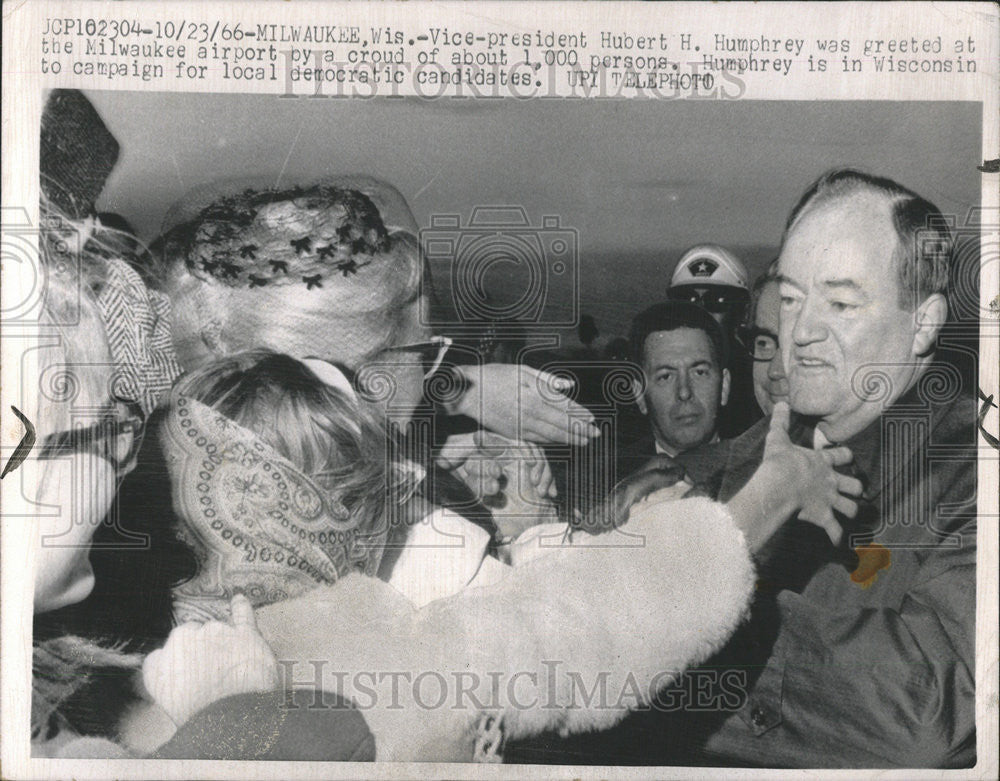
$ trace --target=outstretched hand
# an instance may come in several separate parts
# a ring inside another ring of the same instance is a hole
[[[499,494],[504,488],[502,480],[509,486],[516,471],[524,469],[532,487],[532,492],[542,498],[552,499],[558,496],[552,471],[540,447],[523,441],[516,441],[495,433],[479,430],[474,432],[450,435],[436,456],[437,465],[452,472],[464,482],[478,499]]]
[[[544,453],[538,445],[512,440],[495,433],[480,430],[473,433],[453,435],[449,437],[437,456],[438,465],[450,471],[465,483],[476,497],[491,509],[494,521],[504,537],[515,538],[528,527],[555,520],[556,512],[551,500],[558,495],[552,472]]]
[[[617,483],[607,497],[596,505],[587,515],[582,524],[582,528],[591,533],[597,533],[619,527],[627,522],[632,507],[653,493],[668,488],[674,489],[675,499],[681,499],[692,489],[692,485],[685,479],[684,469],[668,456],[656,456],[645,463],[640,469]]]
[[[590,411],[563,395],[572,388],[572,380],[521,365],[511,364],[488,364],[480,366],[459,367],[469,384],[469,388],[455,406],[454,411],[475,419],[483,427],[511,439],[544,444],[584,446],[600,434]]]
[[[858,503],[852,498],[861,495],[862,485],[858,479],[835,472],[834,467],[849,464],[853,457],[849,449],[842,446],[819,450],[808,449],[794,445],[788,435],[790,412],[788,403],[780,402],[774,408],[769,432],[766,439],[762,469],[769,466],[780,479],[780,484],[773,486],[773,490],[787,492],[797,510],[797,517],[820,527],[826,532],[834,544],[839,544],[843,531],[833,512],[849,517],[855,517]]]
[[[277,660],[257,628],[252,605],[244,595],[236,595],[231,602],[231,623],[212,621],[204,624],[186,623],[174,628],[164,647],[149,654],[144,661],[142,672],[144,685],[152,698],[179,727],[195,713],[215,701],[231,695],[256,691],[269,691],[277,688],[280,683]]]

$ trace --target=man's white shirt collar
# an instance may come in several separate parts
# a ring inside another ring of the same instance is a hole
[[[671,457],[675,457],[677,455],[676,452],[671,452],[662,446],[658,441],[654,439],[655,452],[659,455],[666,455]]]
[[[654,436],[654,444],[656,455],[666,455],[672,457],[672,458],[677,456],[679,452],[673,452],[662,446],[658,440],[657,441]],[[710,441],[704,444],[712,444],[720,441],[720,437],[717,433]]]
[[[816,427],[813,434],[813,449],[818,450],[831,446],[833,443],[827,439],[820,429]]]

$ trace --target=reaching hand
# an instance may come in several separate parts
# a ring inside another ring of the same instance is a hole
[[[540,446],[520,441],[515,441],[491,432],[479,431],[470,434],[452,435],[446,442],[437,456],[438,465],[450,471],[465,483],[476,497],[491,509],[494,521],[504,538],[516,537],[527,528],[541,523],[555,521],[558,515],[551,501],[558,495],[551,469]]]
[[[483,447],[483,432],[478,430],[474,432],[450,435],[437,454],[436,461],[441,468],[451,472],[466,484],[478,501],[486,497],[500,492],[500,479],[503,474],[503,467],[498,458],[499,453]]]
[[[648,461],[637,471],[619,482],[605,499],[589,512],[582,526],[587,532],[596,533],[619,527],[628,520],[631,507],[651,494],[667,488],[673,488],[677,499],[683,498],[692,488],[691,484],[685,480],[684,470],[672,458],[665,456],[656,456]]]
[[[543,452],[537,445],[513,440],[498,434],[482,431],[449,436],[436,457],[438,465],[452,472],[464,482],[478,499],[498,494],[503,488],[500,478],[505,478],[509,486],[518,468],[525,467],[532,493],[541,498],[555,498],[557,493],[551,469]]]
[[[847,447],[838,447],[821,450],[813,450],[794,445],[788,437],[790,411],[787,403],[781,401],[773,410],[770,429],[766,439],[762,468],[772,467],[776,476],[780,476],[780,484],[773,486],[773,490],[788,492],[801,520],[810,522],[824,529],[834,544],[838,544],[844,530],[834,516],[835,511],[852,518],[857,512],[857,503],[851,498],[860,495],[862,488],[861,482],[855,478],[837,473],[833,467],[849,464],[853,456]]]
[[[548,461],[537,445],[519,443],[517,450],[507,449],[507,457],[501,459],[504,481],[497,502],[487,502],[492,511],[494,521],[503,537],[511,539],[516,538],[525,530],[538,524],[555,522],[559,519],[556,509],[551,500],[557,494]],[[492,433],[489,437],[499,437]]]
[[[273,653],[257,629],[252,605],[244,595],[236,595],[232,601],[232,622],[185,623],[172,631],[164,647],[149,654],[143,664],[143,683],[153,699],[178,726],[207,705],[224,697],[245,692],[274,690],[279,686],[278,665]]]
[[[529,442],[582,446],[601,433],[593,424],[594,418],[585,408],[562,395],[573,386],[571,380],[516,364],[487,364],[482,366],[460,367],[470,386],[453,411],[472,417],[485,428],[509,438]]]

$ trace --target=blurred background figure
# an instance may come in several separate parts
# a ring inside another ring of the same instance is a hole
[[[591,350],[597,349],[595,344],[600,334],[597,324],[592,315],[586,314],[582,314],[577,330],[577,335],[582,345]]]
[[[738,340],[738,328],[745,325],[750,301],[749,276],[744,263],[730,250],[714,244],[703,244],[690,248],[681,258],[675,267],[667,293],[668,300],[696,303],[709,312],[722,327],[727,339],[733,344]],[[761,412],[754,399],[751,361],[744,351],[733,350],[728,367],[732,380],[731,395],[719,414],[719,433],[722,438],[731,438],[743,432],[761,417]]]
[[[616,362],[623,362],[628,360],[629,356],[629,347],[628,340],[623,337],[616,337],[608,343],[606,352],[608,360]]]
[[[750,299],[748,271],[742,261],[730,251],[718,245],[705,244],[696,246],[686,251],[675,267],[667,293],[670,299],[689,301],[701,305],[728,331],[745,321]]]
[[[755,282],[752,290],[751,325],[740,329],[741,340],[753,360],[752,374],[755,399],[765,416],[769,416],[778,401],[787,401],[789,390],[788,383],[778,343],[779,316],[781,303],[777,273],[777,259]]]

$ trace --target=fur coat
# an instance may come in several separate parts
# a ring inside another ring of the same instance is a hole
[[[258,610],[258,625],[286,670],[286,683],[337,692],[357,704],[374,736],[379,761],[472,761],[482,713],[499,717],[506,738],[521,738],[551,730],[567,734],[608,729],[676,678],[681,670],[701,662],[722,646],[747,613],[754,586],[753,564],[743,537],[722,505],[700,498],[667,501],[655,494],[631,509],[629,522],[615,531],[566,546],[551,539],[552,550],[513,570],[496,585],[469,589],[418,610],[385,583],[354,574],[335,584]]]

